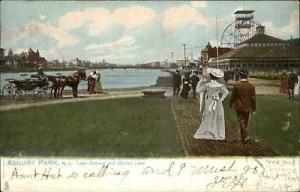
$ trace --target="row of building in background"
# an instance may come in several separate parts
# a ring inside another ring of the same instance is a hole
[[[152,67],[159,68],[157,67],[173,68],[185,66],[189,66],[191,68],[197,68],[202,66],[209,67],[214,67],[226,69],[246,68],[251,71],[279,71],[294,68],[300,68],[300,38],[296,39],[284,40],[271,36],[265,34],[265,30],[263,26],[258,26],[256,32],[256,34],[252,37],[238,44],[235,48],[221,47],[212,47],[210,43],[207,44],[205,48],[201,50],[201,56],[197,59],[191,59],[179,60],[175,63],[171,63],[167,61],[162,62],[158,61],[148,62],[143,64],[139,64],[139,67]],[[28,52],[24,52],[19,54],[13,54],[11,48],[8,52],[8,55],[4,56],[4,49],[0,47],[0,66],[20,67],[35,68],[42,65],[48,68],[63,67],[118,67],[118,65],[105,62],[105,60],[98,63],[93,63],[89,61],[83,61],[78,58],[73,60],[60,62],[59,60],[48,61],[43,57],[41,57],[38,50],[34,51],[30,48]],[[125,65],[128,67],[133,67],[137,65]]]
[[[16,68],[38,68],[39,66],[43,66],[47,68],[68,67],[92,67],[96,65],[99,65],[99,63],[93,63],[90,61],[85,61],[78,58],[71,60],[67,61],[63,61],[53,60],[49,61],[40,55],[39,50],[33,51],[30,47],[27,52],[23,52],[19,54],[14,54],[12,50],[13,49],[9,49],[7,55],[5,55],[5,49],[1,48],[0,49],[0,66],[4,66]],[[114,65],[112,64],[106,63],[104,59],[101,64],[103,65],[101,66]]]
[[[103,58],[102,62],[97,62],[85,61],[78,58],[72,60],[66,61],[53,60],[49,61],[40,55],[39,50],[33,51],[30,47],[27,52],[23,52],[19,54],[14,54],[12,50],[13,49],[9,49],[7,55],[5,55],[5,49],[0,48],[0,66],[5,66],[15,68],[38,68],[39,66],[43,66],[50,69],[53,68],[61,68],[76,67],[95,68],[99,67],[104,68],[117,68],[124,67],[131,68],[135,67],[150,68],[172,67],[176,67],[176,65],[170,66],[168,62],[153,61],[141,64],[130,65],[130,64],[126,65],[122,64],[123,65],[113,64],[115,63],[106,62]]]

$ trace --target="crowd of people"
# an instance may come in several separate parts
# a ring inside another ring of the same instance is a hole
[[[230,71],[227,69],[223,71],[219,69],[209,68],[206,70],[202,71],[193,71],[184,73],[182,79],[179,69],[173,75],[173,97],[177,97],[180,95],[183,99],[188,99],[190,90],[192,90],[192,98],[196,98],[197,93],[199,94],[199,98],[201,118],[201,123],[194,136],[195,139],[225,140],[225,125],[223,104],[222,103],[227,96],[229,92],[227,89],[227,84],[228,80],[235,80],[229,100],[229,107],[235,109],[240,129],[240,135],[242,143],[246,143],[250,140],[248,133],[247,128],[250,115],[254,115],[256,110],[256,93],[255,88],[248,80],[249,74],[247,70],[238,70]],[[281,78],[281,83],[280,92],[288,94],[291,101],[294,97],[295,87],[297,87],[298,79],[297,75],[292,71],[288,76],[285,72]]]

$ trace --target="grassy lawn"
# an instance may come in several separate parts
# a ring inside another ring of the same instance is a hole
[[[253,78],[249,78],[249,81],[252,85],[256,86],[280,86],[280,80],[269,80],[265,79]],[[235,81],[233,80],[229,80],[229,84],[233,85],[234,83],[235,85]],[[279,87],[278,88],[279,91]]]
[[[168,99],[163,99],[159,100],[155,99],[132,98],[130,99],[122,99],[68,103],[30,108],[1,112],[1,122],[0,135],[1,155],[32,155],[55,156],[84,156],[91,157],[95,156],[110,157],[157,157],[162,156],[166,157],[183,156],[176,130],[176,125]]]
[[[266,96],[258,96],[257,101],[257,111],[255,117],[251,117],[249,128],[253,135],[257,130],[257,135],[260,141],[263,140],[265,144],[272,148],[276,150],[283,155],[299,155],[300,143],[300,102],[290,102],[285,98]],[[228,99],[224,107],[226,118],[234,122],[236,126],[238,126],[235,111],[228,108]]]

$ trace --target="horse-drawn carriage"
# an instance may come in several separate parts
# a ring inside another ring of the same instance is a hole
[[[32,77],[22,80],[11,79],[7,79],[5,80],[9,83],[3,87],[2,91],[2,95],[6,98],[15,98],[26,95],[31,94],[38,98],[44,98],[50,95],[51,89],[49,82],[47,78],[43,78],[41,79]]]
[[[10,79],[6,79],[7,83],[2,90],[2,95],[6,98],[16,98],[20,96],[28,95],[29,93],[33,94],[36,98],[45,98],[51,95],[53,91],[54,98],[58,98],[62,97],[62,93],[66,85],[72,88],[73,97],[77,97],[78,85],[81,80],[86,80],[86,74],[84,69],[79,69],[70,76],[62,76],[61,74],[57,76],[47,75],[42,76],[36,75],[31,75],[31,77],[23,80]]]

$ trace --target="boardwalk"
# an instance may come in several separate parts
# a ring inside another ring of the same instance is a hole
[[[172,107],[174,111],[175,118],[177,122],[178,130],[180,141],[183,146],[186,155],[189,156],[276,156],[280,154],[269,148],[262,144],[264,143],[251,141],[245,145],[241,144],[239,137],[239,129],[233,126],[232,126],[230,122],[226,121],[226,135],[227,141],[198,140],[194,139],[193,135],[198,128],[200,123],[199,118],[199,107],[197,100],[190,99],[186,100],[176,98],[171,100]]]

